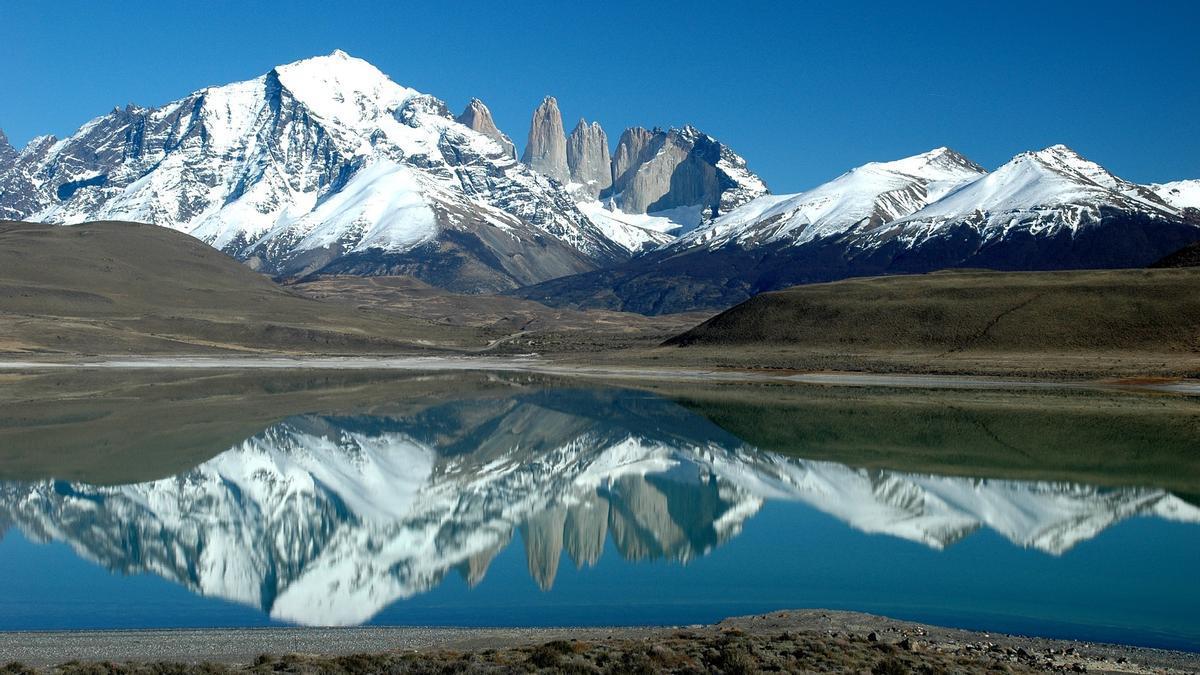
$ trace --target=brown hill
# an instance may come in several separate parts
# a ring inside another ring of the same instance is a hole
[[[0,222],[0,352],[88,354],[195,352],[213,350],[340,353],[393,352],[418,348],[471,346],[480,342],[473,332],[436,324],[420,319],[319,301],[292,292],[190,236],[161,227],[123,222],[98,222],[68,227],[8,221]]]
[[[996,273],[983,271],[956,271],[923,275],[864,278],[802,286],[761,294],[668,341],[667,345],[692,346],[792,347],[828,353],[1034,353],[1139,352],[1196,354],[1200,349],[1200,269]]]

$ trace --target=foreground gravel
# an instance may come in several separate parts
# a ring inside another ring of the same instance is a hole
[[[160,673],[291,672],[295,673],[538,672],[674,672],[678,673],[825,672],[913,673],[1032,672],[1169,673],[1200,672],[1200,654],[961,631],[849,612],[791,611],[730,619],[715,625],[665,628],[501,629],[421,628],[273,629],[0,633],[0,669],[9,673]]]

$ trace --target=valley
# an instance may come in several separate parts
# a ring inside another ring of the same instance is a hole
[[[600,309],[572,310],[507,296],[455,294],[408,277],[323,277],[280,284],[180,233],[143,224],[101,223],[66,227],[8,222],[0,225],[0,349],[5,360],[77,362],[123,356],[368,357],[421,356],[535,359],[550,368],[661,376],[694,377],[689,371],[796,373],[824,371],[994,376],[1062,380],[1144,377],[1190,378],[1198,374],[1196,286],[1200,281],[1195,268],[1011,273],[960,271],[849,280],[764,294],[717,316],[705,311],[651,316]]]

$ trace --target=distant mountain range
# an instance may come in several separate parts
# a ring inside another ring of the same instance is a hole
[[[794,285],[853,277],[971,267],[1005,270],[1039,270],[1144,267],[1200,238],[1200,213],[1193,183],[1142,186],[1127,182],[1060,144],[1037,152],[1022,153],[991,173],[947,147],[897,161],[864,165],[806,193],[758,198],[675,240],[620,265],[523,288],[518,294],[544,303],[620,309],[652,314],[732,305],[759,293]]]
[[[303,624],[360,624],[394,601],[431,590],[453,571],[477,585],[497,554],[520,536],[532,577],[544,590],[553,586],[563,550],[580,567],[597,563],[609,540],[624,558],[689,561],[733,539],[768,499],[801,502],[863,532],[892,535],[940,550],[985,527],[1015,544],[1057,556],[1123,519],[1141,515],[1200,524],[1200,509],[1159,488],[1098,488],[1073,483],[990,480],[858,469],[833,462],[793,459],[756,450],[704,419],[666,400],[630,391],[539,390],[498,398],[446,402],[407,417],[299,416],[278,423],[181,475],[151,482],[106,486],[54,480],[0,483],[0,523],[14,525],[34,540],[66,542],[81,556],[122,573],[152,572],[203,594],[258,607],[276,619]]]
[[[485,103],[474,98],[457,117],[441,100],[394,83],[374,66],[340,51],[274,68],[254,80],[206,88],[159,108],[121,107],[89,122],[68,138],[40,137],[16,151],[0,133],[0,217],[66,224],[97,220],[134,220],[179,229],[273,276],[408,274],[450,290],[481,293],[507,291],[552,304],[608,307],[650,313],[727,306],[766,289],[865,274],[916,272],[963,266],[1027,269],[1144,266],[1200,238],[1200,180],[1143,186],[1126,182],[1061,145],[1018,156],[992,173],[945,147],[898,161],[866,164],[806,193],[774,196],[733,149],[696,129],[624,129],[612,152],[604,129],[583,119],[567,134],[555,98],[547,97],[534,113],[523,154],[495,123]]]

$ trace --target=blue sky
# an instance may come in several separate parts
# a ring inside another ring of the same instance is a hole
[[[1021,151],[1063,142],[1132,181],[1148,182],[1200,176],[1200,2],[829,2],[478,2],[186,2],[27,2],[0,0],[0,125],[18,147],[39,133],[65,134],[119,104],[159,105],[201,87],[259,76],[272,66],[340,48],[374,63],[396,81],[445,99],[456,111],[475,95],[490,105],[500,126],[523,146],[531,111],[545,94],[557,95],[569,129],[580,116],[601,121],[613,144],[623,127],[694,124],[742,153],[777,193],[806,189],[866,161],[892,159],[948,144],[991,169]]]

